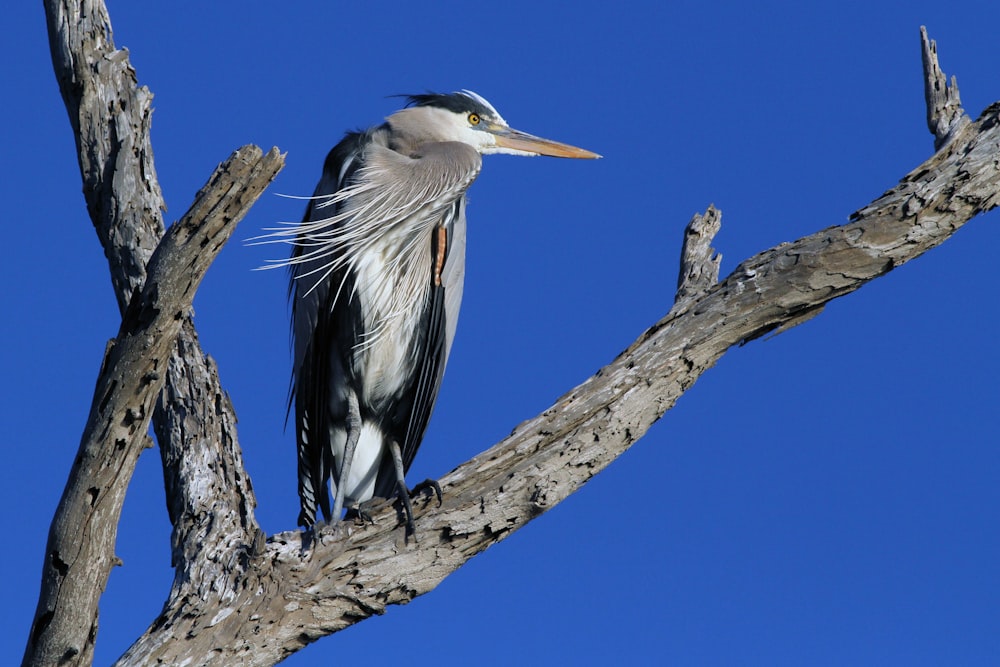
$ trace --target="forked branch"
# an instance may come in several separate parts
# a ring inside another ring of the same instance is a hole
[[[152,94],[138,83],[126,51],[115,49],[107,10],[101,0],[45,0],[45,10],[55,74],[73,127],[88,210],[108,261],[115,294],[123,314],[131,296],[145,284],[147,263],[163,235],[161,211],[165,208],[156,175],[149,136]],[[196,561],[184,558],[206,543],[225,545],[231,550],[259,541],[259,530],[253,517],[254,498],[235,433],[235,419],[212,363],[201,351],[189,315],[185,312],[176,346],[165,369],[167,398],[157,400],[153,421],[164,462],[165,479],[174,529],[173,541],[179,580],[188,581],[196,590],[208,584],[184,567]],[[24,664],[45,664],[44,656],[59,653],[50,647],[62,643],[67,647],[66,664],[89,663],[95,638],[92,630],[86,641],[50,634],[45,645],[39,643],[42,628],[49,628],[51,611],[41,600],[24,659]],[[95,608],[68,595],[58,601],[66,621],[61,627],[72,634],[77,627],[96,629]],[[93,583],[97,596],[106,581],[98,576]],[[211,576],[211,569],[201,567],[200,574]],[[130,476],[131,466],[125,468],[124,484]],[[214,470],[207,480],[199,471]],[[47,560],[44,573],[54,565]]]
[[[59,512],[83,514],[97,536],[74,536],[72,521],[57,516],[47,554],[43,592],[25,664],[86,664],[92,656],[97,602],[113,560],[112,542],[123,493],[144,440],[145,426],[171,344],[182,327],[156,420],[174,529],[174,560],[179,572],[162,614],[120,660],[121,665],[172,664],[271,665],[314,640],[430,590],[463,563],[561,501],[627,449],[730,347],[797,323],[842,296],[941,243],[972,217],[995,206],[1000,188],[1000,105],[991,106],[975,123],[964,117],[954,83],[948,88],[937,64],[936,49],[923,33],[929,125],[941,150],[848,222],[755,255],[718,283],[718,257],[710,247],[720,219],[714,208],[691,221],[675,307],[611,363],[502,442],[443,477],[444,505],[416,504],[419,544],[404,541],[394,508],[375,514],[375,525],[326,527],[305,550],[301,532],[280,533],[263,544],[252,514],[254,499],[241,464],[233,415],[210,362],[199,351],[193,328],[183,316],[197,280],[158,279],[159,271],[192,270],[176,249],[144,269],[161,231],[155,226],[161,203],[148,145],[148,91],[137,88],[126,54],[113,49],[107,15],[100,0],[46,2],[56,70],[78,139],[88,204],[102,240],[112,256],[111,271],[123,305],[136,285],[146,285],[123,317],[122,332],[103,369],[85,442]],[[281,166],[275,151],[267,156],[245,154],[236,161],[258,164],[257,183]],[[106,81],[122,86],[130,99],[115,107],[99,95],[116,94]],[[138,210],[122,204],[138,191],[143,196]],[[79,572],[91,573],[90,589],[80,585]],[[127,116],[107,118],[108,109],[130,110]],[[139,148],[117,153],[116,143]]]
[[[148,445],[147,431],[154,403],[164,382],[168,361],[178,333],[190,309],[194,294],[208,267],[247,211],[284,163],[276,148],[264,157],[257,147],[244,147],[219,166],[186,215],[168,230],[148,263],[145,285],[129,302],[117,337],[104,360],[79,450],[49,533],[42,579],[42,589],[25,657],[25,664],[90,664],[96,630],[98,601],[115,561],[114,547],[123,499],[140,452]]]
[[[171,600],[166,611],[120,662],[124,665],[191,660],[203,664],[270,665],[306,644],[429,591],[472,556],[493,545],[567,497],[626,450],[730,347],[791,326],[817,313],[828,302],[853,291],[943,242],[968,220],[996,205],[1000,184],[1000,107],[996,104],[893,188],[851,217],[851,221],[760,253],[743,262],[719,284],[713,275],[714,253],[709,245],[719,218],[714,208],[692,220],[692,242],[684,253],[679,299],[673,310],[613,361],[537,417],[520,425],[510,437],[441,478],[444,505],[426,502],[416,507],[420,544],[406,543],[393,507],[375,515],[375,525],[328,527],[318,530],[315,541],[306,544],[300,531],[275,534],[225,604],[201,603],[195,615],[190,600]],[[208,645],[215,636],[233,639],[228,646]]]

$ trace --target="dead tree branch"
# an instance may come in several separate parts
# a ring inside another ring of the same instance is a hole
[[[152,95],[146,87],[139,87],[127,51],[115,49],[107,10],[103,2],[81,2],[48,0],[45,5],[50,48],[56,77],[69,117],[76,141],[84,194],[90,215],[106,254],[120,310],[124,312],[128,300],[145,282],[146,265],[165,231],[161,213],[165,208],[154,165],[150,134]]]
[[[169,229],[149,261],[144,289],[130,300],[117,337],[106,356],[98,381],[83,438],[49,534],[40,599],[25,660],[29,665],[91,660],[97,620],[97,604],[115,560],[114,547],[122,504],[140,452],[148,445],[147,431],[154,402],[164,382],[166,366],[178,333],[206,270],[247,211],[280,168],[282,159],[275,149],[265,157],[255,146],[239,150],[217,169],[186,215]]]
[[[108,261],[119,309],[123,312],[134,290],[144,285],[146,265],[164,232],[161,211],[166,209],[157,179],[150,139],[152,93],[139,86],[127,52],[115,48],[108,11],[101,0],[46,0],[45,10],[55,73],[73,127],[88,209]],[[259,530],[253,517],[254,495],[244,468],[235,427],[235,417],[211,360],[202,351],[193,325],[187,315],[168,367],[165,396],[158,401],[152,418],[163,461],[168,506],[173,524],[174,564],[185,561],[179,552],[194,553],[203,537],[193,526],[205,523],[205,499],[209,497],[215,518],[209,525],[230,544],[253,542]],[[206,487],[192,482],[200,478],[196,471],[216,467],[217,477]],[[211,496],[203,494],[210,486]],[[204,409],[213,404],[219,409]]]
[[[240,459],[230,407],[186,320],[155,421],[165,467],[177,575],[163,612],[120,660],[119,665],[174,664],[271,665],[310,642],[427,592],[470,558],[559,503],[631,446],[728,348],[794,325],[829,303],[941,243],[972,217],[995,207],[1000,189],[1000,105],[990,106],[976,122],[964,121],[955,86],[943,87],[934,47],[924,36],[928,119],[941,150],[880,198],[854,214],[849,222],[754,255],[718,284],[718,259],[710,245],[720,220],[714,208],[691,221],[675,307],[611,363],[503,441],[443,477],[444,504],[416,503],[419,544],[404,542],[395,509],[387,507],[375,515],[375,525],[323,527],[308,546],[299,531],[277,534],[263,545],[252,514],[254,499]],[[182,318],[187,302],[148,301],[163,296],[152,263],[148,280],[143,267],[159,235],[155,223],[162,207],[148,143],[148,92],[137,88],[126,54],[113,48],[106,12],[100,0],[86,0],[77,5],[51,0],[46,4],[56,69],[78,141],[89,208],[105,248],[121,246],[121,259],[110,260],[122,304],[131,288],[145,284],[143,295],[124,314],[121,340],[104,366],[92,417],[109,435],[80,450],[113,487],[74,481],[89,470],[76,465],[65,500],[74,512],[90,512],[90,526],[105,532],[47,550],[46,581],[25,664],[87,663],[92,655],[97,601],[113,558],[105,540],[114,533],[120,499],[132,471],[167,352]],[[51,596],[49,577],[65,578],[63,550],[83,544],[73,561],[95,573],[90,590],[60,588]],[[126,351],[156,342],[157,349],[129,366]],[[158,322],[158,337],[128,338],[134,327],[149,327]],[[61,613],[68,619],[65,633],[50,630]],[[273,152],[260,160],[276,171],[281,161]],[[125,399],[117,410],[99,399],[106,395]],[[107,148],[116,144],[132,146],[130,158]],[[125,95],[119,106],[108,105],[106,96]],[[135,192],[143,193],[140,206],[127,203]],[[127,116],[108,114],[118,108],[132,110]],[[125,228],[147,225],[142,234]],[[101,389],[118,377],[111,392]]]
[[[145,283],[147,263],[163,234],[161,211],[165,208],[155,171],[149,135],[152,96],[145,87],[139,87],[127,51],[115,49],[107,10],[102,1],[46,0],[45,9],[54,70],[74,130],[87,206],[107,258],[116,296],[123,314],[133,293]],[[192,554],[210,531],[216,536],[212,542],[235,546],[259,542],[259,530],[252,514],[255,501],[236,436],[235,416],[221,387],[214,365],[201,350],[188,312],[184,311],[177,345],[166,368],[166,397],[158,400],[152,419],[163,459],[168,501],[173,526],[174,562],[178,567],[177,579],[205,585],[190,578],[183,553]],[[41,602],[23,663],[42,664],[39,621],[46,612]],[[90,635],[87,646],[72,661],[79,664],[89,663],[94,637]],[[97,627],[88,607],[79,607],[80,622]],[[197,470],[215,470],[210,480],[198,475]],[[281,169],[271,153],[266,158],[271,168]],[[258,173],[255,178],[274,178]]]
[[[429,591],[472,556],[493,545],[568,496],[627,449],[709,368],[731,347],[804,321],[833,299],[853,291],[943,242],[969,219],[996,206],[1000,183],[1000,105],[994,105],[894,188],[852,216],[850,222],[771,249],[746,260],[721,283],[715,283],[710,245],[719,214],[713,209],[694,219],[688,234],[699,238],[684,252],[680,299],[674,309],[610,364],[537,417],[520,425],[510,437],[441,478],[445,504],[424,503],[417,508],[418,545],[404,543],[395,509],[387,508],[375,517],[376,526],[323,528],[307,550],[300,531],[274,535],[248,572],[238,595],[222,604],[200,604],[194,615],[189,601],[168,603],[168,609],[118,664],[137,665],[152,662],[270,665],[306,644]]]
[[[678,284],[675,301],[680,301],[700,296],[718,282],[719,272],[722,258],[711,245],[715,236],[721,228],[721,212],[711,204],[705,214],[696,214],[687,225],[682,246]]]
[[[962,107],[956,77],[952,77],[950,83],[939,66],[936,41],[929,40],[925,26],[920,29],[928,128],[935,137],[935,149],[940,150],[950,138],[970,122]]]

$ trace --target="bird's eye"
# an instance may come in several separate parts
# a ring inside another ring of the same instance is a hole
[[[474,126],[479,124],[481,120],[479,115],[475,113],[470,113],[468,116],[468,120],[470,124]]]

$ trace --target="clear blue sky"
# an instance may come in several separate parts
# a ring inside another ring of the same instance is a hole
[[[470,194],[468,272],[461,322],[438,407],[410,477],[438,477],[495,442],[609,361],[670,307],[682,231],[690,216],[714,202],[723,212],[723,274],[760,250],[839,223],[888,188],[934,151],[925,122],[918,28],[926,23],[972,117],[1000,97],[996,49],[1000,3],[910,1],[891,3],[576,3],[403,3],[111,2],[114,36],[154,94],[153,148],[171,222],[181,215],[217,163],[246,142],[287,151],[287,165],[208,274],[196,299],[196,322],[204,349],[216,359],[239,416],[240,437],[259,504],[256,515],[268,533],[293,529],[297,512],[293,434],[282,429],[289,367],[284,275],[251,272],[275,251],[239,243],[277,220],[298,220],[302,204],[275,194],[311,194],[327,152],[345,130],[377,123],[399,105],[389,94],[470,88],[489,98],[514,127],[602,152],[598,163],[490,156]],[[430,594],[309,647],[285,663],[302,666],[347,661],[499,664],[998,664],[1000,658],[1000,446],[995,258],[1000,248],[1000,220],[995,213],[976,219],[945,245],[828,307],[822,315],[781,336],[731,351],[632,450],[566,502],[461,569]],[[103,256],[86,214],[70,127],[52,75],[40,2],[9,7],[2,113],[5,258],[0,262],[3,466],[0,500],[8,536],[0,664],[18,662],[35,603],[45,536],[84,424],[105,342],[116,334],[118,317]],[[158,613],[170,585],[169,536],[157,453],[143,454],[126,503],[117,551],[125,566],[115,569],[102,602],[97,664],[115,659]]]

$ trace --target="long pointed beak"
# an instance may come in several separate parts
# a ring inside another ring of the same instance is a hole
[[[531,135],[520,131],[498,125],[490,128],[490,132],[496,136],[496,144],[500,147],[531,154],[568,158],[587,159],[601,158],[601,155],[581,148]]]

